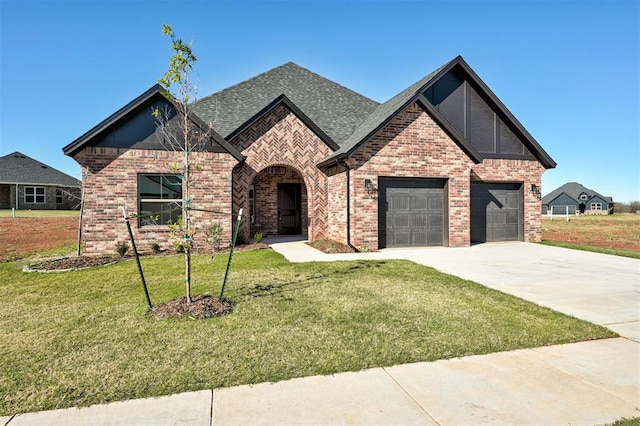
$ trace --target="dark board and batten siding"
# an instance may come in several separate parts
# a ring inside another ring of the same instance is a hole
[[[471,183],[471,243],[507,241],[523,241],[524,234],[523,195],[521,183],[483,183]]]
[[[394,247],[442,246],[448,243],[447,239],[448,233],[447,212],[446,180],[442,179],[410,178],[405,179],[379,178],[379,248]]]
[[[454,70],[451,70],[424,92],[425,96],[447,120],[485,158],[507,158],[531,160],[536,159],[517,134],[517,130],[513,129],[507,125],[507,120],[499,114],[499,109],[491,106],[489,102],[480,95],[477,89]]]

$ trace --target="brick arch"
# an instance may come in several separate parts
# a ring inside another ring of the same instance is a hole
[[[252,183],[254,190],[254,212],[255,214],[254,221],[250,226],[250,235],[255,235],[256,231],[266,235],[278,235],[280,222],[278,218],[278,189],[281,184],[295,184],[299,185],[300,191],[300,233],[304,236],[308,236],[309,223],[309,199],[313,197],[308,193],[310,192],[307,188],[308,184],[301,173],[293,167],[280,164],[276,164],[266,167],[254,175]]]
[[[249,212],[249,187],[260,172],[270,167],[288,167],[294,170],[301,176],[307,195],[307,226],[302,228],[308,230],[308,239],[325,238],[327,227],[327,177],[316,165],[330,155],[332,150],[286,106],[281,104],[275,107],[234,138],[231,142],[247,159],[235,168],[233,174],[233,187],[234,211],[242,207]],[[253,233],[248,220],[241,227],[241,235],[246,239]]]

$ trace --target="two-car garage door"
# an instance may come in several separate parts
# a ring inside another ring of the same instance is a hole
[[[403,179],[379,178],[379,209],[378,218],[379,232],[378,237],[379,247],[448,246],[448,212],[447,181],[443,179]],[[523,200],[521,183],[496,183],[477,182],[471,183],[470,236],[472,242],[515,241],[523,241]]]

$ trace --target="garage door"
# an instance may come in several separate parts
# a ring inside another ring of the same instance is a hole
[[[445,193],[444,188],[447,181],[436,179],[379,179],[379,247],[441,246],[445,244]]]
[[[518,241],[523,240],[523,219],[522,184],[518,183],[471,183],[471,242]]]

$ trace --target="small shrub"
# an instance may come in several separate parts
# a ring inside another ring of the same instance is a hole
[[[212,222],[205,227],[205,232],[209,244],[213,253],[219,250],[222,242],[222,238],[223,228],[221,222]]]
[[[177,241],[174,241],[173,245],[177,253],[184,253],[186,248],[186,244],[184,241],[180,241],[176,240]]]
[[[121,241],[116,244],[116,250],[120,257],[124,257],[130,247],[128,243],[124,241]]]
[[[158,254],[161,252],[161,248],[158,242],[154,241],[151,244],[151,249],[154,254]]]
[[[261,243],[263,239],[263,234],[261,233],[256,233],[254,236],[254,242],[257,243]]]

